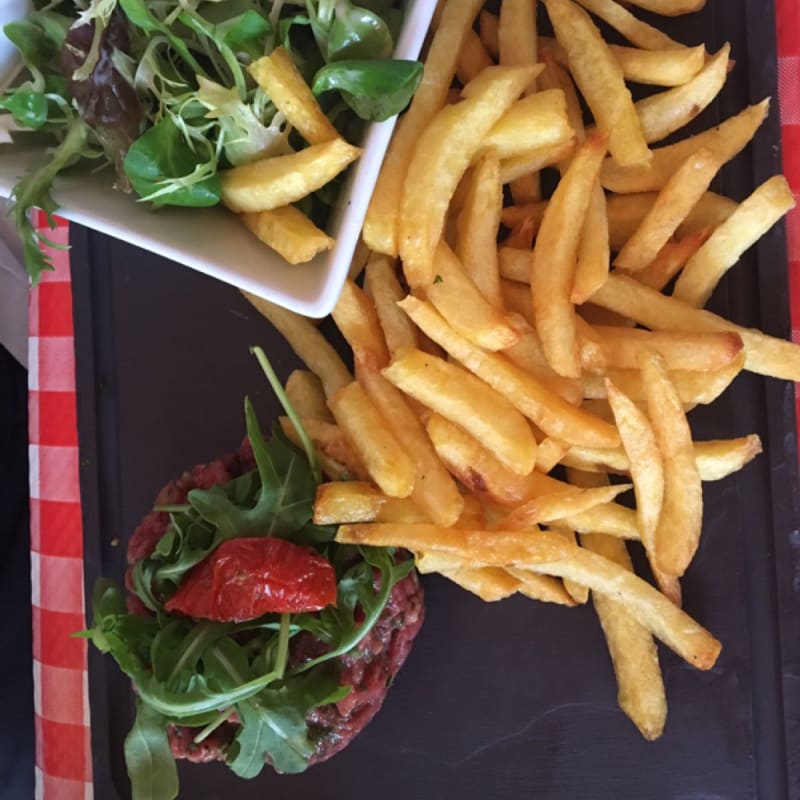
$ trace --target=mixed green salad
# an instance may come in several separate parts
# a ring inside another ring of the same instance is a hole
[[[56,174],[82,159],[99,167],[114,166],[117,187],[155,205],[212,206],[220,202],[220,169],[298,150],[306,146],[247,71],[248,64],[282,46],[289,52],[329,118],[347,140],[357,139],[364,121],[383,120],[405,109],[422,76],[421,63],[392,59],[403,12],[389,0],[277,0],[38,0],[28,18],[5,25],[4,33],[20,52],[25,71],[0,98],[0,111],[14,116],[13,142],[46,143],[48,156],[17,184],[13,192],[15,222],[24,242],[25,265],[34,283],[51,264],[38,245],[57,246],[38,233],[28,217],[31,209],[39,206],[50,218],[57,207],[50,192]],[[314,196],[317,206],[332,205],[337,186],[328,184]]]

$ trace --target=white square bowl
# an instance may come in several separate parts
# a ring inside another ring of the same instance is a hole
[[[367,208],[397,118],[368,125],[362,142],[363,154],[349,171],[327,230],[336,240],[335,247],[306,264],[290,265],[248,231],[236,216],[220,206],[208,209],[165,207],[155,212],[133,198],[111,189],[113,175],[109,169],[95,175],[73,169],[57,178],[52,194],[61,208],[59,214],[78,223],[156,253],[310,317],[322,317],[329,313],[335,304],[349,269]],[[412,60],[418,58],[437,0],[407,0],[404,25],[396,47],[395,58]],[[43,156],[41,150],[14,147],[0,153],[0,196],[8,197],[18,179]],[[0,0],[0,24],[23,17],[29,0]],[[0,88],[14,69],[11,45],[0,33]]]

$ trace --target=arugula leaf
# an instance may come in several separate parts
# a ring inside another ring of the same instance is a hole
[[[224,538],[255,536],[273,536],[285,538],[307,525],[311,519],[316,486],[302,454],[286,440],[279,428],[275,427],[269,443],[264,441],[251,405],[247,402],[248,431],[261,481],[257,499],[252,507],[240,507],[233,502],[225,487],[218,485],[208,490],[191,490],[188,496],[191,506],[198,514],[217,528]]]
[[[300,674],[354,649],[374,626],[387,604],[392,588],[412,571],[414,566],[413,558],[395,564],[393,550],[386,548],[359,547],[358,549],[364,560],[347,570],[339,581],[336,608],[329,607],[320,612],[315,620],[314,615],[302,614],[295,616],[295,623],[310,631],[331,645],[328,652],[291,670],[293,675]],[[374,590],[373,567],[379,571],[379,590]],[[358,622],[355,612],[359,605],[364,617]]]
[[[177,767],[171,752],[166,729],[168,720],[137,699],[137,712],[134,724],[125,741],[124,749],[126,764],[132,787],[132,793],[135,800],[172,800],[177,797],[179,789]]]
[[[423,70],[422,63],[415,61],[387,60],[347,60],[328,64],[318,71],[313,82],[312,89],[315,95],[334,90],[338,91],[350,107],[364,120],[382,121],[403,111],[415,93],[422,78]]]
[[[308,728],[303,711],[294,705],[291,690],[285,686],[280,689],[269,689],[264,691],[257,700],[240,706],[239,711],[243,724],[236,737],[229,766],[240,777],[253,778],[263,769],[267,755],[276,770],[283,773],[292,774],[302,772],[307,768],[309,759],[315,750],[308,738]]]

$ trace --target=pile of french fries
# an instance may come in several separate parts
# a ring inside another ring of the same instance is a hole
[[[358,158],[362,150],[345,141],[324,113],[288,52],[282,47],[250,64],[249,71],[285,120],[309,145],[300,151],[271,155],[221,172],[222,202],[231,210],[238,213],[248,229],[291,264],[308,262],[319,253],[332,248],[336,243],[294,204],[326,185]]]
[[[686,413],[717,398],[742,369],[793,381],[800,379],[800,347],[720,318],[702,308],[726,270],[794,205],[784,177],[776,175],[739,203],[708,190],[717,171],[747,145],[767,113],[766,99],[714,128],[666,146],[652,146],[696,117],[723,88],[730,65],[728,45],[715,54],[677,43],[614,0],[541,0],[555,37],[538,36],[535,0],[502,0],[498,17],[482,8],[482,0],[450,0],[441,5],[427,55],[424,81],[394,135],[363,231],[369,250],[362,286],[348,280],[332,317],[353,352],[354,376],[313,323],[251,296],[250,301],[274,323],[309,369],[292,373],[285,388],[322,457],[330,482],[319,487],[314,521],[339,525],[340,542],[408,548],[422,572],[437,572],[490,602],[519,593],[538,600],[572,606],[592,600],[607,640],[618,683],[620,705],[647,739],[655,739],[664,729],[667,707],[654,639],[659,639],[696,668],[710,669],[719,655],[721,643],[681,609],[681,580],[698,548],[702,532],[703,482],[719,480],[742,468],[762,450],[758,437],[695,442]],[[669,15],[698,10],[704,0],[635,0],[630,4]],[[634,574],[627,542],[644,548],[655,585]],[[611,46],[600,36],[596,17],[618,30],[631,46]],[[548,167],[561,175],[550,197],[542,197],[540,171]],[[633,102],[628,82],[663,87],[646,99]],[[636,510],[616,501],[632,489]],[[592,115],[585,122],[580,96]],[[287,435],[298,434],[284,418]]]

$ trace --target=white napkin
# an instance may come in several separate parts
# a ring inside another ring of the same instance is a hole
[[[8,207],[5,200],[0,199],[0,344],[10,352],[20,364],[27,367],[28,304],[28,278],[22,263],[22,246],[13,223],[7,216]]]

